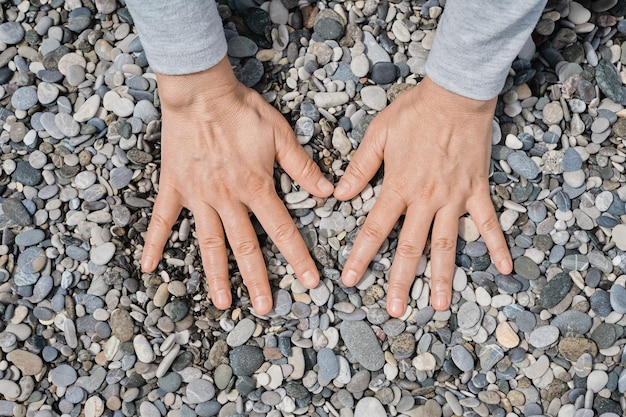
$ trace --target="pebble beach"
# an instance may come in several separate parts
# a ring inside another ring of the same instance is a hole
[[[255,224],[273,290],[274,308],[268,316],[255,315],[233,256],[229,258],[233,306],[224,312],[212,306],[205,281],[192,212],[183,212],[174,228],[155,273],[141,273],[139,260],[159,184],[161,124],[158,89],[131,16],[123,0],[0,0],[0,416],[31,417],[261,417],[302,416],[325,417],[616,417],[625,415],[626,405],[626,87],[626,0],[551,0],[511,69],[498,101],[493,127],[490,179],[491,196],[514,261],[514,273],[499,275],[470,216],[460,218],[451,308],[438,313],[430,305],[430,258],[427,250],[422,258],[404,317],[392,319],[385,310],[387,280],[401,226],[391,232],[356,288],[342,286],[340,275],[354,241],[381,190],[382,172],[356,197],[347,202],[310,196],[277,167],[275,185],[319,268],[322,282],[316,289],[306,290],[259,224]],[[356,0],[310,2],[291,0],[225,0],[217,3],[228,43],[228,55],[239,81],[256,90],[289,121],[299,141],[333,183],[338,183],[373,117],[421,79],[446,0]]]

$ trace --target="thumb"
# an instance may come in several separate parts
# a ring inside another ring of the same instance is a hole
[[[293,132],[283,120],[283,122],[287,128],[282,128],[276,129],[275,138],[276,160],[283,168],[291,178],[298,182],[306,191],[318,197],[329,197],[333,192],[334,188],[331,182],[324,177],[319,168],[297,141]]]
[[[378,133],[373,121],[368,128],[364,137],[336,188],[334,195],[340,200],[347,200],[352,198],[362,190],[375,174],[383,161],[385,139],[385,135]]]

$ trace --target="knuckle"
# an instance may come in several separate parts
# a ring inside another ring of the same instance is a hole
[[[490,216],[484,221],[483,221],[481,229],[482,229],[483,233],[488,233],[501,232],[500,223],[499,225],[498,219],[494,216]]]
[[[449,238],[445,237],[441,237],[432,240],[431,245],[431,252],[449,252],[454,250],[456,246],[456,242]]]
[[[358,159],[354,159],[352,160],[351,160],[346,170],[346,174],[344,175],[350,175],[357,178],[361,179],[365,179],[366,177],[365,169],[361,163]]]
[[[159,230],[163,229],[164,230],[169,230],[169,225],[167,221],[164,216],[159,213],[160,212],[154,211],[152,215],[149,228],[155,230],[155,229]]]
[[[313,180],[318,175],[319,171],[319,169],[312,159],[308,158],[307,158],[305,163],[301,171],[301,177],[306,181]]]
[[[399,242],[398,246],[396,250],[396,257],[408,259],[415,259],[421,257],[422,252],[419,246],[409,242]]]
[[[409,282],[404,280],[397,280],[393,282],[390,282],[387,291],[388,295],[398,295],[403,297],[407,296],[409,289]]]
[[[252,201],[267,199],[271,194],[273,190],[273,183],[270,179],[255,175],[248,177],[247,179],[245,188],[247,193]]]
[[[276,242],[288,243],[293,241],[296,237],[297,231],[294,224],[290,223],[282,223],[275,228],[274,234]]]
[[[208,249],[213,249],[220,248],[224,246],[224,241],[220,237],[213,235],[209,235],[207,236],[203,236],[199,238],[199,243],[201,248]]]
[[[366,241],[382,242],[386,236],[383,235],[379,226],[375,224],[370,225],[362,228],[360,233]]]
[[[257,241],[247,240],[240,240],[242,241],[234,242],[233,249],[237,255],[244,257],[248,257],[256,254],[259,250],[259,245]]]

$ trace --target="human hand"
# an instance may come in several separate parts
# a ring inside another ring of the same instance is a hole
[[[162,160],[159,189],[145,243],[141,264],[144,272],[156,269],[170,231],[183,207],[190,209],[194,216],[203,265],[214,305],[221,309],[229,308],[232,300],[229,285],[225,232],[250,295],[255,312],[262,315],[269,313],[272,307],[272,298],[264,260],[248,212],[253,212],[270,237],[293,268],[297,276],[306,287],[315,288],[319,281],[318,271],[291,217],[275,192],[273,174],[275,160],[305,189],[315,196],[324,197],[331,195],[333,188],[297,141],[287,121],[257,93],[239,83],[225,57],[218,65],[200,73],[178,76],[157,75],[163,114],[162,143]]]
[[[350,199],[360,192],[376,172],[384,158],[385,166],[384,178],[380,194],[355,242],[342,274],[344,284],[351,287],[357,284],[374,256],[400,216],[406,214],[389,277],[387,296],[387,311],[394,317],[402,316],[406,308],[409,291],[415,277],[431,224],[431,304],[437,310],[445,310],[450,306],[459,217],[468,211],[477,226],[499,271],[508,275],[512,269],[512,261],[490,198],[488,176],[492,131],[492,122],[496,100],[479,101],[459,96],[437,85],[426,77],[420,84],[401,95],[372,121],[361,144],[336,187],[334,195],[341,200]]]

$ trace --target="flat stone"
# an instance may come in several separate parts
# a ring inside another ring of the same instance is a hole
[[[470,370],[474,368],[474,359],[467,349],[461,345],[457,345],[452,348],[451,352],[451,356],[454,363],[461,371],[465,372]]]
[[[592,321],[588,314],[575,310],[569,310],[558,315],[551,321],[550,325],[557,327],[562,335],[565,336],[572,333],[585,334],[591,329]]]
[[[59,387],[67,387],[71,385],[76,381],[78,376],[76,370],[67,364],[61,364],[55,368],[51,370],[50,375],[51,380],[53,384]]]
[[[6,198],[2,203],[2,210],[7,217],[18,226],[27,226],[32,223],[32,219],[30,214],[26,208],[21,201],[15,198]]]
[[[186,395],[189,402],[193,404],[197,404],[209,401],[214,397],[216,391],[214,385],[210,381],[203,379],[192,379],[188,384],[186,390]]]
[[[228,55],[237,58],[241,58],[250,57],[255,55],[258,49],[257,45],[250,39],[246,37],[242,36],[236,36],[228,39]]]
[[[134,336],[133,341],[133,346],[138,360],[145,363],[150,363],[154,361],[156,356],[152,347],[146,337],[140,334]]]
[[[582,354],[587,353],[594,357],[599,353],[597,347],[593,341],[582,337],[565,337],[559,342],[558,349],[559,353],[566,359],[575,363]]]
[[[339,374],[339,364],[337,358],[332,349],[326,348],[322,348],[317,354],[317,362],[319,366],[321,373],[329,380],[336,378]]]
[[[342,17],[335,11],[327,8],[319,12],[317,15],[314,26],[314,30],[321,38],[328,40],[334,40],[340,38],[344,31],[344,22]]]
[[[373,397],[365,397],[360,399],[356,406],[354,410],[354,415],[357,416],[383,417],[387,417],[387,413],[384,407],[379,400]]]
[[[608,61],[604,59],[601,59],[596,67],[595,78],[599,88],[609,99],[619,103],[623,100],[624,94],[621,82],[614,66]]]
[[[557,305],[562,300],[572,287],[573,283],[571,279],[567,273],[560,273],[550,280],[542,289],[540,295],[540,303],[545,308],[551,308]]]
[[[346,346],[354,358],[364,368],[371,371],[377,371],[381,369],[385,363],[384,354],[374,333],[370,326],[366,323],[361,321],[343,321],[340,327],[341,336]]]
[[[256,325],[254,321],[248,318],[244,318],[238,323],[228,335],[226,341],[229,346],[234,347],[243,345],[247,342],[254,332]]]
[[[95,247],[91,249],[90,254],[90,258],[93,263],[97,265],[106,265],[113,257],[115,253],[116,249],[115,244],[111,242],[107,242],[103,244]]]
[[[546,326],[542,326],[537,328],[529,335],[528,342],[532,345],[539,349],[544,349],[549,347],[559,339],[559,329],[555,326],[550,325]]]
[[[127,187],[131,180],[134,174],[133,170],[125,167],[115,167],[110,171],[110,175],[109,182],[112,188],[119,190]]]
[[[23,350],[18,349],[10,352],[6,355],[6,359],[13,364],[20,370],[23,375],[30,375],[30,376],[39,374],[43,368],[43,362],[40,357],[30,352]]]
[[[529,158],[525,152],[519,151],[510,154],[507,158],[507,162],[513,170],[517,173],[522,177],[528,179],[534,179],[539,174],[539,170],[536,164]]]
[[[612,309],[616,312],[620,314],[626,314],[626,289],[624,286],[617,284],[613,284],[610,291],[610,302]]]
[[[377,86],[366,86],[361,89],[361,98],[366,106],[370,108],[378,111],[382,110],[386,107],[387,103],[387,98],[385,90],[381,87]]]
[[[25,111],[37,104],[38,100],[37,93],[37,89],[32,86],[26,86],[18,88],[11,97],[11,103],[16,110],[23,110]]]
[[[537,279],[540,275],[540,270],[537,264],[531,259],[525,256],[520,256],[514,260],[514,269],[516,273],[525,278],[531,280]]]
[[[250,376],[264,363],[264,357],[261,349],[255,346],[243,345],[234,348],[230,354],[230,365],[233,371],[236,376]]]
[[[24,38],[25,31],[21,24],[17,22],[7,22],[0,24],[0,41],[8,45],[12,45],[17,44]]]

